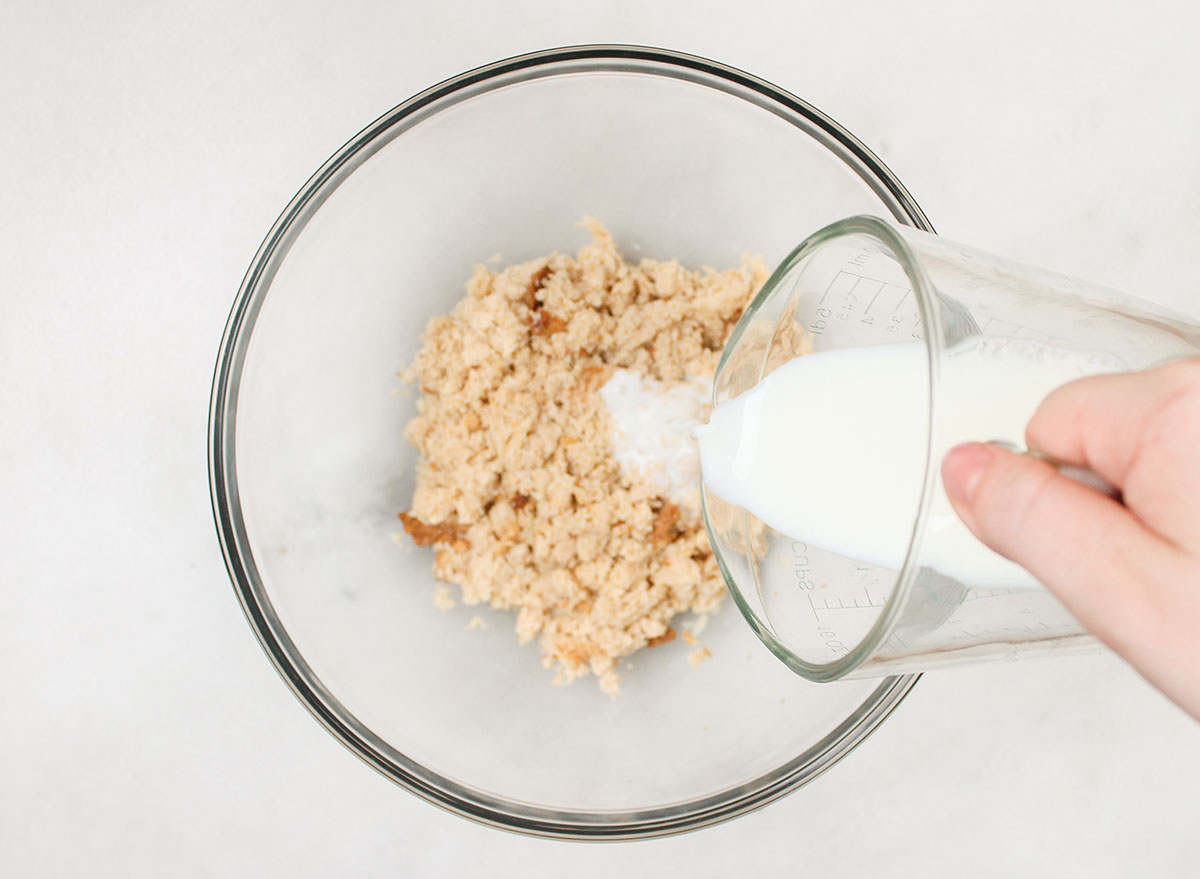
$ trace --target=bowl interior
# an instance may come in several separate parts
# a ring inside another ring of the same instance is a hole
[[[406,128],[340,181],[270,268],[239,335],[246,357],[237,384],[231,487],[261,596],[279,618],[270,624],[324,693],[330,710],[371,733],[377,745],[414,773],[501,800],[568,812],[635,813],[743,791],[816,747],[872,697],[877,681],[813,685],[792,674],[759,643],[728,600],[699,638],[713,658],[692,670],[683,640],[639,653],[623,669],[623,696],[611,701],[589,679],[553,688],[533,646],[516,645],[511,616],[461,605],[442,613],[432,603],[431,551],[392,539],[412,495],[415,454],[401,434],[416,402],[396,374],[412,361],[426,320],[453,307],[475,263],[507,264],[556,250],[574,251],[587,237],[575,224],[587,213],[607,224],[627,257],[679,258],[687,265],[733,266],[749,251],[773,265],[810,231],[850,213],[899,214],[821,140],[765,108],[702,83],[643,72],[575,69],[489,89],[405,122]],[[477,615],[487,628],[466,629]]]

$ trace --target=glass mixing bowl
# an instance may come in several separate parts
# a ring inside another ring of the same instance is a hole
[[[587,213],[605,222],[628,257],[678,258],[688,265],[735,266],[747,251],[775,263],[809,232],[845,215],[872,212],[928,229],[921,211],[890,172],[846,131],[807,104],[756,77],[703,59],[639,46],[571,47],[518,57],[462,74],[403,102],[355,137],[314,175],[283,212],[253,260],[232,310],[217,362],[211,406],[210,475],[216,525],[231,577],[250,624],[285,681],[318,719],[368,765],[427,800],[480,822],[536,835],[588,839],[624,839],[671,834],[728,819],[788,793],[825,771],[876,728],[915,683],[913,676],[819,685],[795,677],[762,646],[729,601],[701,635],[713,658],[692,670],[681,642],[640,652],[623,671],[623,695],[612,701],[589,679],[554,688],[534,646],[518,646],[508,615],[463,605],[441,613],[432,604],[431,550],[392,539],[413,490],[416,455],[401,435],[416,403],[395,375],[413,360],[425,322],[455,304],[474,265],[497,256],[506,264],[585,243],[577,222]],[[488,627],[466,630],[477,614]]]

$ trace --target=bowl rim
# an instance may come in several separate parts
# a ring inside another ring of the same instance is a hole
[[[913,687],[920,675],[887,677],[855,710],[814,745],[778,767],[741,784],[689,800],[646,809],[569,811],[506,799],[445,778],[406,757],[357,720],[318,679],[291,640],[274,609],[260,577],[246,531],[238,491],[235,455],[238,391],[247,348],[258,313],[280,263],[310,218],[338,185],[383,146],[424,119],[466,99],[508,84],[573,73],[638,73],[676,79],[722,91],[776,114],[824,144],[854,171],[889,206],[898,221],[933,232],[923,212],[892,172],[848,131],[803,100],[749,73],[702,57],[649,46],[598,44],[568,46],[523,54],[478,67],[431,86],[388,111],[352,138],[316,171],[282,211],[252,259],[231,308],[218,351],[210,399],[207,452],[211,502],[216,533],[234,591],[263,650],[291,690],[320,723],[357,757],[397,784],[437,806],[479,823],[532,836],[577,840],[628,840],[662,837],[713,825],[762,807],[818,777],[869,736]]]

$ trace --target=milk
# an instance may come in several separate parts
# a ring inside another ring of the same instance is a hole
[[[898,571],[908,552],[925,478],[930,416],[927,351],[923,343],[917,342],[817,352],[788,361],[747,392],[714,408],[708,424],[697,430],[705,490],[745,509],[776,530],[792,538],[865,562]],[[1036,342],[978,337],[950,351],[941,365],[931,465],[936,471],[945,452],[958,442],[1004,440],[1023,447],[1025,426],[1045,395],[1068,381],[1090,374],[1119,371],[1123,365],[1107,355],[1056,349]],[[918,562],[972,587],[1040,587],[1030,574],[981,544],[955,515],[937,474]]]
[[[665,383],[641,376],[629,370],[617,369],[599,391],[613,422],[613,454],[623,473],[629,477],[642,479],[656,491],[691,515],[699,515],[699,488],[701,472],[695,430],[708,416],[712,389],[711,380],[692,378],[674,383]]]

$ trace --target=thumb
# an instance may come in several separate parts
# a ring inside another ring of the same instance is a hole
[[[1165,544],[1118,502],[1062,475],[1048,463],[989,444],[969,443],[952,448],[943,461],[942,476],[946,492],[960,518],[984,544],[1027,569],[1050,589],[1086,627],[1119,650],[1122,643],[1141,634],[1129,630],[1131,620],[1144,619],[1153,584],[1147,583],[1146,574],[1160,569]]]

